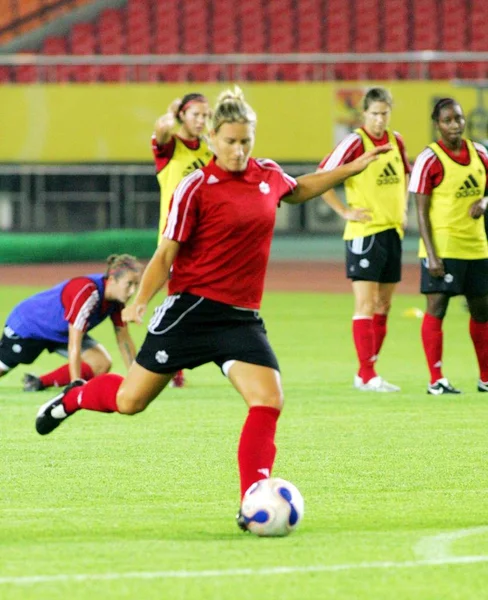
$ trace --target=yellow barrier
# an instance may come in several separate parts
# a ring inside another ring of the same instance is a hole
[[[2,86],[2,133],[0,137],[0,162],[140,162],[151,161],[150,137],[155,119],[164,111],[172,99],[194,90],[204,92],[213,103],[226,84],[197,84],[160,84],[156,85],[124,84]],[[350,99],[357,99],[372,83],[351,82],[315,83],[244,83],[240,84],[258,115],[258,133],[254,156],[265,156],[284,161],[319,161],[345,133],[354,114],[349,105]],[[444,96],[454,96],[467,112],[476,107],[476,93],[473,89],[457,88],[448,82],[402,82],[377,82],[392,90],[395,103],[392,126],[403,134],[409,157],[413,159],[432,138],[432,130],[429,117],[434,99]]]

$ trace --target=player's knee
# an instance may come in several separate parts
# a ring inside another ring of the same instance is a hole
[[[117,409],[120,414],[130,415],[134,415],[143,411],[146,407],[146,403],[142,402],[139,398],[130,397],[122,392],[117,393]]]
[[[282,390],[278,390],[271,393],[269,392],[261,395],[256,395],[249,403],[250,406],[263,406],[275,408],[281,411],[284,405],[284,396]]]
[[[105,359],[99,360],[97,361],[92,368],[95,375],[100,375],[105,374],[111,371],[112,366],[112,362],[110,358],[106,357],[103,358]]]

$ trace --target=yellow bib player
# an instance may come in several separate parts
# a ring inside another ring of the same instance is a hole
[[[160,216],[158,241],[160,241],[165,227],[171,199],[174,191],[179,182],[187,175],[197,169],[208,164],[213,155],[204,137],[206,122],[210,114],[208,102],[204,96],[196,93],[186,94],[182,100],[178,99],[172,102],[166,114],[162,116],[156,121],[155,128],[152,138],[152,145],[156,166],[156,171],[161,193]],[[179,127],[174,135],[172,132],[178,123]]]
[[[155,128],[152,138],[152,147],[156,165],[156,171],[161,193],[159,230],[158,235],[158,243],[161,241],[166,224],[171,200],[174,190],[183,178],[195,170],[208,164],[213,155],[204,137],[204,133],[210,113],[208,101],[202,94],[196,93],[186,94],[182,99],[175,99],[170,105],[167,112],[156,121]],[[183,387],[185,382],[182,370],[178,371],[172,382],[173,387]],[[178,125],[177,131],[173,132]]]
[[[388,314],[394,289],[401,278],[401,248],[406,211],[406,190],[410,167],[401,136],[388,128],[393,100],[390,93],[385,88],[371,88],[363,98],[363,113],[364,125],[347,136],[320,164],[320,168],[327,171],[352,161],[363,152],[384,144],[390,144],[392,150],[382,155],[364,172],[347,179],[344,183],[347,205],[343,204],[333,189],[322,196],[333,210],[346,220],[344,236],[346,243],[346,275],[351,280],[355,299],[355,306],[352,326],[353,336],[360,368],[354,378],[354,386],[361,391],[388,392],[400,391],[398,387],[387,382],[375,372],[375,364],[386,334]]]
[[[488,279],[488,245],[482,216],[486,208],[486,186],[488,166],[488,153],[482,145],[462,138],[466,122],[461,106],[453,98],[443,98],[436,103],[432,115],[432,119],[440,134],[440,139],[423,150],[415,162],[409,189],[415,196],[419,221],[421,270],[421,292],[425,295],[427,305],[422,324],[422,342],[430,374],[430,380],[426,392],[431,395],[454,394],[460,393],[443,374],[442,367],[443,343],[443,320],[447,312],[450,297],[461,294],[465,296],[470,314],[469,330],[478,360],[479,369],[478,392],[488,392]]]

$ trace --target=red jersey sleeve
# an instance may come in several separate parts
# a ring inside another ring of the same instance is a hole
[[[151,141],[152,143],[152,149],[155,162],[156,169],[156,173],[159,173],[168,163],[171,159],[174,153],[175,147],[175,140],[174,136],[165,144],[161,145],[157,144],[156,135],[153,133]]]
[[[203,184],[205,175],[202,170],[198,169],[186,177],[179,183],[174,192],[170,205],[167,224],[162,237],[179,242],[185,242],[190,236],[195,226],[197,220],[198,206],[198,194],[200,186]]]
[[[100,306],[101,298],[97,286],[91,279],[84,277],[80,277],[71,280],[66,284],[61,294],[61,300],[64,310],[64,317],[76,330],[86,331],[90,315]]]
[[[431,148],[425,148],[419,155],[415,161],[410,180],[409,187],[409,191],[413,193],[423,194],[430,196],[434,188],[440,184],[444,175],[442,165],[437,156]]]
[[[477,151],[479,156],[483,163],[486,171],[488,175],[488,152],[487,148],[483,145],[479,143],[475,142],[473,142],[474,146]],[[487,179],[487,185],[485,191],[485,195],[488,195],[488,177]]]
[[[335,149],[320,162],[319,168],[329,172],[341,165],[349,163],[361,155],[364,151],[364,147],[361,136],[358,134],[353,132],[338,144]]]

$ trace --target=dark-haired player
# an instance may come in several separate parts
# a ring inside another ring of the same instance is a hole
[[[120,352],[127,368],[131,365],[135,356],[135,347],[120,313],[136,290],[141,276],[142,266],[132,255],[109,255],[105,273],[75,277],[28,298],[17,305],[7,318],[0,344],[0,377],[21,364],[32,364],[44,350],[57,353],[68,359],[68,363],[53,371],[38,377],[29,373],[24,376],[24,391],[36,391],[55,386],[64,386],[77,379],[89,380],[95,376],[109,371],[111,367],[111,357],[107,350],[87,333],[108,318],[112,320]]]
[[[181,98],[175,99],[170,105],[166,113],[157,119],[152,139],[152,146],[156,167],[157,178],[160,186],[161,194],[158,242],[160,241],[166,224],[171,198],[176,187],[181,179],[196,169],[206,165],[210,161],[212,154],[204,137],[207,121],[210,115],[208,100],[201,93],[190,93]],[[183,387],[185,382],[183,372],[178,371],[172,382],[173,387]]]
[[[430,380],[427,390],[429,394],[435,395],[460,393],[442,373],[443,334],[442,327],[451,296],[465,295],[470,315],[469,329],[479,364],[478,391],[488,392],[488,244],[482,217],[486,207],[486,190],[488,163],[488,154],[483,145],[462,138],[466,122],[461,106],[453,98],[443,98],[437,102],[431,116],[441,138],[423,150],[415,161],[409,190],[415,193],[421,238],[419,252],[421,260],[421,292],[426,296],[427,306],[422,325],[422,341],[430,373]]]

